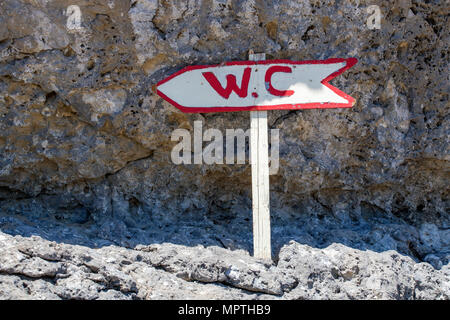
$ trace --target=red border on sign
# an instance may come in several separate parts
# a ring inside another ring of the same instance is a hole
[[[188,71],[214,67],[240,65],[255,65],[276,64],[278,63],[296,65],[309,64],[329,64],[346,62],[346,65],[337,71],[331,74],[320,82],[338,95],[348,101],[347,103],[314,103],[288,104],[260,106],[226,107],[186,107],[181,105],[170,98],[157,89],[157,94],[162,98],[170,103],[185,113],[196,113],[219,112],[270,110],[295,110],[319,108],[321,109],[332,108],[349,108],[353,106],[355,102],[355,99],[330,84],[329,81],[346,71],[358,62],[357,58],[332,58],[324,60],[309,60],[301,61],[281,60],[241,61],[228,62],[216,65],[198,65],[186,67],[164,79],[157,83],[157,87],[167,82],[173,78]]]

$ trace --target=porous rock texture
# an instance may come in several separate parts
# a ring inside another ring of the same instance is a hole
[[[214,0],[165,1],[147,0],[1,0],[0,11],[0,298],[85,299],[229,298],[234,299],[450,299],[449,134],[449,6],[447,1],[428,1]],[[273,263],[252,259],[251,176],[250,165],[176,165],[171,162],[172,132],[181,127],[192,131],[194,121],[201,120],[205,129],[249,128],[248,112],[184,114],[154,94],[154,84],[185,66],[247,59],[248,49],[266,53],[268,59],[299,60],[356,57],[360,62],[331,83],[357,99],[352,109],[269,111],[269,127],[280,129],[280,169],[270,177]],[[377,4],[382,15],[379,30],[370,26],[371,6]]]
[[[428,263],[415,263],[411,258],[403,256],[393,250],[378,253],[353,249],[340,244],[334,244],[322,250],[292,241],[280,250],[278,264],[261,261],[251,257],[243,250],[232,251],[215,246],[205,247],[201,245],[193,247],[171,244],[140,245],[130,249],[117,246],[106,246],[96,249],[83,246],[48,241],[35,236],[25,238],[1,233],[0,239],[5,245],[0,248],[0,296],[15,299],[209,299],[412,299],[450,299],[450,285],[448,281],[450,269],[448,264],[440,270],[435,270]]]

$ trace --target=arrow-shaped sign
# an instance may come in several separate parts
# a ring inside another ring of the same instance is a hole
[[[220,65],[200,66],[189,66],[173,74],[157,84],[157,94],[175,106],[182,111],[187,113],[204,112],[251,111],[260,110],[287,109],[332,108],[344,108],[353,106],[355,99],[329,84],[329,81],[357,63],[357,58],[332,58],[334,59],[302,61],[277,60],[227,62]]]

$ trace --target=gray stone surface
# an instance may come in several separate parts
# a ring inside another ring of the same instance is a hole
[[[369,250],[363,251],[349,248],[341,244],[333,244],[323,249],[319,249],[292,241],[281,248],[278,261],[273,263],[257,260],[242,250],[233,251],[215,246],[204,247],[200,245],[191,247],[167,243],[154,245],[140,245],[133,248],[126,248],[113,245],[97,248],[48,241],[36,236],[31,237],[13,236],[1,233],[0,292],[0,299],[450,299],[450,270],[448,264],[438,271],[426,263],[417,263],[393,250],[377,253]]]
[[[448,264],[450,257],[449,172],[449,22],[447,1],[258,1],[217,0],[205,1],[109,0],[1,0],[0,5],[0,229],[2,233],[0,263],[0,298],[56,298],[103,299],[227,297],[236,298],[333,298],[448,299]],[[179,128],[192,129],[194,120],[203,120],[203,128],[249,128],[248,113],[204,114],[184,114],[158,97],[151,89],[158,81],[188,65],[247,59],[248,49],[266,53],[268,59],[319,59],[356,56],[360,62],[331,83],[358,100],[353,109],[286,111],[269,111],[269,127],[280,129],[280,170],[271,179],[271,210],[274,265],[266,266],[247,256],[252,249],[250,167],[246,165],[174,165],[170,160],[172,130]],[[381,7],[381,30],[367,28],[368,5]],[[71,5],[79,5],[81,14],[80,26],[76,25]],[[133,260],[139,253],[142,261]]]

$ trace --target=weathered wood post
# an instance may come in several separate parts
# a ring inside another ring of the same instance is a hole
[[[250,141],[251,163],[252,187],[252,203],[253,225],[253,235],[254,257],[271,260],[271,242],[270,211],[269,181],[268,138],[267,111],[250,111]],[[249,60],[254,61],[265,60],[265,53],[254,54],[252,50],[249,51]],[[264,76],[261,72],[258,76]]]

